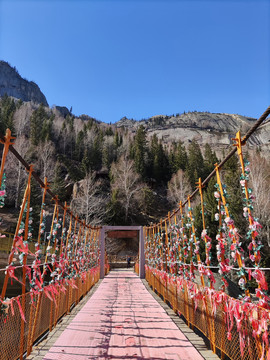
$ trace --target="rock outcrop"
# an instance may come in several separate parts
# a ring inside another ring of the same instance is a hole
[[[16,68],[11,67],[8,63],[4,61],[0,61],[0,96],[8,95],[15,98],[20,99],[25,102],[31,101],[35,103],[43,103],[46,107],[48,104],[46,98],[39,88],[37,84],[32,81],[28,81],[20,76]]]
[[[243,135],[251,128],[257,119],[234,114],[229,114],[202,112],[189,112],[191,113],[179,114],[170,116],[160,115],[154,116],[148,119],[137,121],[131,119],[123,118],[114,125],[119,128],[127,128],[131,133],[135,134],[139,126],[143,125],[149,137],[155,134],[164,143],[169,143],[181,141],[187,146],[194,138],[202,148],[208,142],[220,157],[222,154],[222,150],[231,146],[232,140],[235,136],[236,132],[240,130]],[[249,149],[255,149],[259,146],[264,153],[266,157],[270,157],[270,137],[269,135],[270,121],[268,118],[260,127],[251,137],[247,144]]]

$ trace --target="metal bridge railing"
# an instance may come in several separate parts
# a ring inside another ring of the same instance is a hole
[[[158,223],[144,227],[145,244],[146,276],[147,280],[154,290],[166,301],[170,303],[173,309],[184,317],[188,325],[199,329],[209,341],[214,353],[218,348],[222,359],[226,357],[232,360],[263,360],[270,359],[269,344],[270,312],[270,298],[265,273],[268,269],[260,267],[262,245],[259,236],[261,226],[253,215],[253,202],[254,198],[249,183],[250,172],[249,161],[243,157],[242,147],[252,134],[267,117],[270,113],[270,106],[242,139],[240,131],[236,134],[234,147],[221,163],[215,165],[214,169],[205,180],[199,179],[197,189],[184,201],[180,201],[179,207]],[[223,166],[237,151],[239,161],[239,189],[242,195],[243,214],[247,232],[245,236],[241,236],[230,215],[229,201],[220,171]],[[216,177],[215,189],[213,193],[213,199],[216,203],[216,211],[217,230],[215,242],[208,236],[205,215],[203,188],[212,177]],[[231,298],[226,293],[230,276],[233,271],[243,295],[238,299]],[[197,194],[201,195],[196,204],[200,204],[200,220],[202,224],[201,234],[196,233],[194,213],[190,204]],[[216,245],[215,258],[219,274],[220,287],[215,289],[215,277],[212,271],[211,248]],[[255,284],[254,294],[250,293],[248,280]],[[201,258],[202,248],[205,255],[205,262]],[[200,278],[200,285],[196,284]],[[244,265],[249,262],[248,266]]]
[[[33,344],[43,335],[54,328],[61,317],[70,312],[73,306],[77,304],[81,298],[85,296],[88,292],[99,279],[99,268],[93,268],[88,271],[83,278],[77,278],[73,284],[61,286],[57,284],[55,293],[52,301],[48,296],[46,288],[38,294],[34,294],[29,292],[25,294],[9,300],[9,304],[6,316],[0,316],[0,343],[1,345],[0,360],[15,359],[22,357],[26,354],[30,354]],[[24,328],[23,337],[21,334],[22,320],[24,324]],[[38,302],[40,302],[40,306],[37,307]]]
[[[229,341],[227,336],[228,330],[228,324],[225,320],[224,316],[226,303],[230,297],[224,294],[222,301],[218,303],[216,307],[213,307],[213,303],[210,296],[204,296],[206,298],[196,299],[196,304],[188,289],[188,283],[184,280],[182,284],[172,282],[163,278],[153,269],[146,267],[146,279],[153,290],[167,302],[171,305],[174,311],[184,318],[187,324],[192,328],[196,328],[210,341],[211,347],[220,350],[220,356],[223,360],[226,354],[230,360],[254,360],[265,359],[262,355],[262,335],[254,337],[253,333],[254,329],[251,323],[247,319],[241,324],[242,330],[245,334],[248,345],[243,347],[243,352],[241,355],[241,340],[239,336],[239,331],[235,322],[230,330],[231,338]],[[261,308],[256,308],[257,318],[264,316],[266,310]],[[198,290],[201,286],[195,285]],[[205,307],[207,302],[208,309]],[[269,318],[268,310],[267,314]]]

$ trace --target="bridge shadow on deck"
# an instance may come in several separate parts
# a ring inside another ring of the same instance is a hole
[[[103,280],[98,289],[63,332],[43,359],[48,360],[80,360],[101,359],[150,359],[154,360],[169,359],[200,360],[204,359],[190,342],[177,327],[164,310],[148,292],[139,278],[130,270],[118,270],[113,271]]]

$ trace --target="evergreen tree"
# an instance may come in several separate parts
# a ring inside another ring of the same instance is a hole
[[[109,169],[110,169],[112,163],[117,160],[117,150],[114,144],[114,143],[109,142],[105,142],[102,149],[102,164]]]
[[[32,144],[36,146],[39,144],[40,140],[44,140],[46,139],[42,139],[42,132],[44,122],[46,123],[48,119],[48,115],[46,112],[43,104],[39,104],[41,105],[33,112],[31,117],[30,118],[30,140]],[[44,131],[43,135],[45,136],[45,128],[43,131]]]
[[[74,158],[75,146],[75,137],[74,120],[74,116],[67,115],[66,119],[65,119],[67,126],[68,145],[68,154],[72,160]]]
[[[187,172],[190,183],[193,189],[195,189],[199,176],[203,179],[205,171],[204,168],[204,163],[202,154],[199,146],[194,138],[189,146],[188,153],[188,161]]]
[[[84,139],[85,135],[82,129],[77,135],[75,146],[75,156],[77,161],[81,161],[84,154]]]
[[[177,170],[176,171],[175,161],[176,145],[177,144],[173,143],[169,153],[168,157],[170,172],[172,174],[176,172]]]
[[[8,127],[10,129],[12,134],[14,134],[15,130],[13,121],[13,117],[16,110],[16,105],[14,99],[13,99],[5,94],[2,98],[0,104],[0,133],[5,136],[6,130]]]
[[[135,166],[137,173],[141,175],[143,177],[145,177],[146,173],[146,156],[147,150],[146,133],[144,128],[142,124],[138,129],[135,137],[134,152],[134,156]]]
[[[151,139],[151,141],[149,153],[149,166],[150,170],[149,173],[149,177],[153,178],[158,182],[162,182],[162,181],[166,182],[169,180],[170,176],[169,160],[164,150],[161,142],[159,142],[156,134],[154,134],[154,135]]]
[[[184,171],[186,170],[188,163],[188,158],[185,147],[181,141],[177,144],[177,146],[175,154],[175,163],[174,172],[176,172],[180,169]]]
[[[61,164],[58,161],[55,167],[55,173],[51,187],[52,192],[56,195],[58,195],[59,199],[62,201],[64,201],[66,197],[65,181],[64,181],[63,177]]]
[[[117,149],[121,144],[120,143],[120,137],[117,130],[114,135],[114,144]]]
[[[116,225],[123,224],[123,220],[125,217],[123,206],[122,206],[120,201],[118,198],[118,190],[116,189],[112,191],[111,195],[111,199],[109,203],[108,204],[108,209],[106,222],[111,223],[109,224]]]
[[[43,122],[40,136],[40,140],[43,142],[45,142],[51,140],[52,140],[53,136],[52,135],[52,131],[53,121],[55,116],[53,115],[48,119],[44,119]]]
[[[81,164],[82,166],[82,170],[84,174],[84,176],[89,173],[91,164],[89,156],[89,151],[87,145],[84,150],[84,153],[83,158]]]
[[[99,135],[97,135],[94,140],[94,142],[91,148],[90,149],[89,153],[90,167],[92,171],[100,170],[102,167],[102,137]]]
[[[214,164],[219,162],[215,152],[213,150],[212,152],[211,146],[207,143],[205,144],[204,153],[204,165],[205,171],[204,178],[206,178],[214,169]]]

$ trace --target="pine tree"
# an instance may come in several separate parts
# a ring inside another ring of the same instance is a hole
[[[155,179],[158,182],[167,182],[169,179],[171,174],[169,165],[169,161],[167,156],[163,148],[162,143],[158,141],[157,135],[156,134],[152,137],[151,142],[151,144],[149,153],[150,161],[150,177]]]
[[[184,171],[186,170],[188,163],[188,158],[185,147],[182,142],[179,142],[176,149],[175,156],[175,172],[180,169]]]
[[[213,150],[212,152],[211,146],[207,143],[205,144],[204,153],[204,165],[205,171],[204,178],[206,178],[214,169],[214,164],[219,162],[215,152]]]
[[[202,155],[200,148],[196,140],[192,140],[191,144],[189,145],[188,154],[188,162],[187,171],[190,183],[193,189],[195,189],[196,185],[196,181],[197,182],[199,177],[203,178],[205,173],[203,156]]]
[[[9,97],[5,94],[2,98],[0,104],[0,132],[3,136],[5,133],[7,128],[11,129],[10,130],[13,135],[15,133],[15,129],[13,121],[13,117],[16,110],[16,105],[14,99],[13,99]]]
[[[40,137],[40,139],[42,142],[46,142],[47,141],[52,140],[52,127],[53,123],[54,115],[48,119],[44,119],[42,126]]]
[[[100,170],[102,167],[102,137],[99,135],[97,135],[94,140],[94,142],[92,146],[90,148],[88,154],[89,154],[90,166],[91,170],[93,171]]]
[[[134,148],[135,148],[134,156],[136,171],[143,177],[145,177],[146,173],[146,149],[147,151],[146,133],[144,128],[142,124],[138,129],[135,138],[135,144]]]
[[[49,118],[47,113],[46,112],[43,104],[39,104],[41,105],[35,110],[30,118],[30,140],[32,144],[36,146],[39,144],[40,140],[45,140],[46,139],[42,139],[42,132],[44,121],[45,123],[43,133],[43,134],[45,138],[45,134],[46,122]]]
[[[114,135],[114,144],[117,149],[120,145],[120,138],[117,130]]]
[[[77,161],[81,161],[84,154],[84,135],[85,137],[83,130],[81,130],[77,135],[75,146],[75,156]]]
[[[175,165],[175,161],[176,145],[177,144],[173,143],[169,153],[168,157],[170,172],[172,174],[176,172],[177,170]]]
[[[68,154],[72,160],[74,158],[75,144],[75,137],[74,120],[74,116],[69,116],[68,114],[65,120],[65,121],[67,125],[67,135],[65,136],[68,136]]]
[[[123,224],[124,215],[124,211],[123,207],[120,202],[118,198],[118,194],[119,196],[117,189],[116,189],[112,191],[111,195],[111,199],[108,205],[108,210],[106,222],[111,223],[109,224],[116,225]]]
[[[89,173],[91,164],[89,156],[89,151],[87,145],[84,150],[84,153],[83,158],[81,163],[83,174],[84,172],[84,176]]]
[[[117,150],[114,144],[114,143],[109,142],[105,142],[105,144],[103,144],[102,153],[102,164],[108,169],[110,169],[112,163],[117,160]]]
[[[64,201],[66,197],[65,181],[64,181],[62,173],[62,168],[60,163],[58,161],[55,167],[55,173],[51,187],[53,193],[58,196],[61,201]]]

